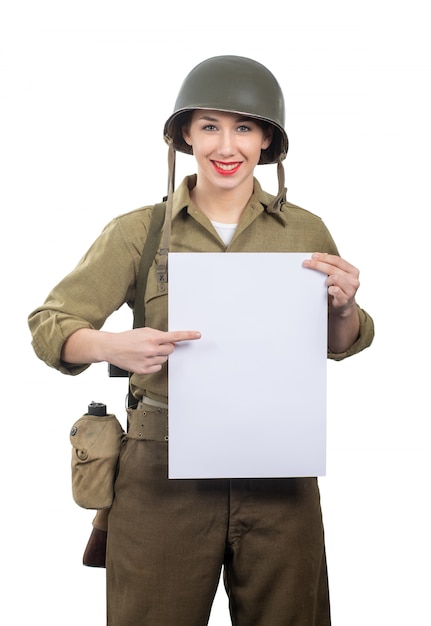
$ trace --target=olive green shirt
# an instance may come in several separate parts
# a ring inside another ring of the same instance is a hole
[[[89,364],[79,366],[66,363],[61,360],[62,345],[72,333],[81,328],[101,329],[107,318],[125,303],[133,307],[136,282],[140,259],[147,235],[153,209],[152,205],[116,217],[105,228],[72,272],[65,277],[51,292],[44,303],[29,315],[29,324],[33,339],[32,344],[37,356],[51,366],[66,374],[80,374]],[[174,194],[170,251],[177,252],[322,252],[338,254],[334,241],[323,222],[318,216],[287,202],[275,213],[267,213],[266,208],[273,197],[262,190],[257,180],[254,181],[254,192],[242,215],[231,243],[226,247],[208,218],[197,207],[190,198],[190,191],[196,183],[196,174],[185,178]],[[158,254],[149,273],[145,298],[146,326],[167,331],[167,286],[157,283],[155,269],[158,262]],[[157,399],[167,399],[167,364],[159,373],[132,376],[132,389],[137,398],[145,394]],[[360,322],[359,338],[347,351],[340,354],[328,353],[329,358],[339,360],[359,352],[371,344],[374,334],[373,320],[366,312],[358,307]],[[283,323],[282,312],[278,319]]]

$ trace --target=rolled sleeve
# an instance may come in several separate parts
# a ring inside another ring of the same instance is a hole
[[[328,358],[333,360],[340,361],[346,358],[354,355],[369,347],[373,341],[374,335],[374,324],[373,320],[369,314],[358,306],[360,326],[358,338],[356,340],[349,349],[341,353],[335,353],[328,351]]]
[[[92,326],[84,321],[77,318],[68,317],[57,314],[52,315],[47,311],[35,311],[29,318],[29,326],[33,336],[32,342],[32,346],[37,356],[49,366],[60,371],[62,374],[76,375],[88,368],[90,364],[75,365],[66,363],[61,360],[61,354],[64,343],[68,337],[76,331],[82,328],[92,328]]]

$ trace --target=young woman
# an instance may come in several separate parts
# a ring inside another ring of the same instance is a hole
[[[185,79],[163,133],[169,146],[170,184],[162,241],[149,274],[145,296],[146,327],[115,333],[100,330],[108,316],[125,302],[133,305],[140,257],[145,244],[153,210],[151,205],[113,219],[75,269],[50,294],[44,304],[28,317],[36,355],[65,374],[78,374],[92,363],[106,361],[133,373],[130,386],[137,405],[129,410],[127,441],[120,454],[113,506],[109,514],[107,557],[107,620],[111,626],[202,626],[207,623],[222,567],[233,624],[237,626],[325,626],[331,624],[323,528],[316,478],[168,480],[167,475],[167,362],[178,342],[200,340],[199,328],[167,331],[167,286],[163,275],[168,250],[179,252],[311,252],[305,266],[328,275],[328,357],[341,360],[371,345],[374,331],[372,319],[355,302],[360,272],[339,256],[335,244],[320,218],[285,201],[283,162],[289,145],[284,125],[284,98],[276,78],[261,63],[242,57],[224,56],[207,59],[194,68]],[[256,164],[277,163],[279,190],[275,197],[263,191],[254,176]],[[173,180],[175,150],[195,155],[197,174],[186,177],[175,191]]]

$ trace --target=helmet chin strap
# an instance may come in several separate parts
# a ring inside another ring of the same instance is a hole
[[[271,203],[267,207],[267,211],[270,213],[274,213],[280,210],[281,205],[286,201],[286,196],[287,190],[285,186],[285,176],[284,167],[282,162],[286,156],[284,152],[280,156],[277,162],[278,191],[277,195]]]

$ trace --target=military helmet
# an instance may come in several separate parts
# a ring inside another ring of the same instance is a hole
[[[183,140],[182,129],[186,112],[198,109],[216,110],[244,114],[271,124],[274,128],[274,136],[270,146],[261,152],[260,164],[275,163],[284,159],[288,149],[288,137],[284,129],[285,115],[284,97],[278,82],[270,71],[260,63],[245,57],[228,55],[213,57],[203,61],[191,70],[184,80],[176,100],[173,113],[166,122],[164,128],[164,137],[168,143],[172,142],[177,151],[192,154],[192,148]]]

